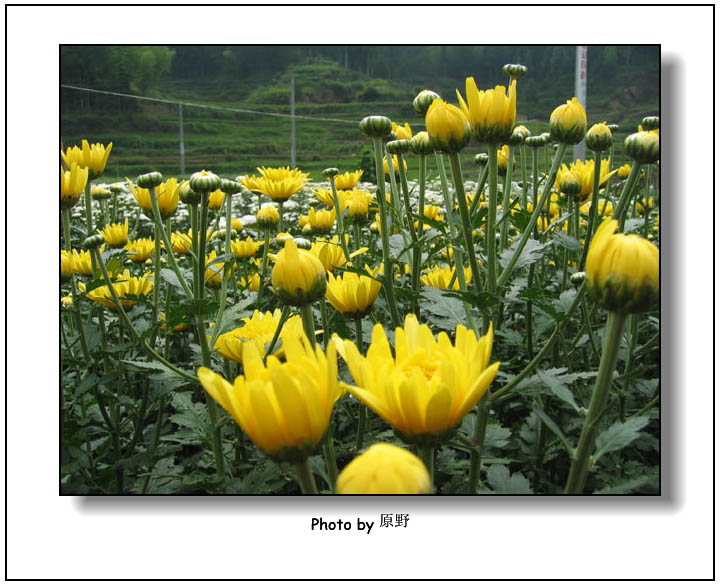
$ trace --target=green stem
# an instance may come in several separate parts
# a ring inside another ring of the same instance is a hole
[[[537,226],[537,220],[541,210],[549,198],[552,187],[554,183],[557,172],[565,152],[567,145],[562,142],[558,148],[540,200],[533,210],[533,213],[520,239],[513,255],[505,268],[497,280],[497,285],[500,289],[505,285],[517,262],[533,230],[533,226]]]
[[[597,214],[599,195],[600,167],[601,169],[601,152],[594,152],[594,171],[592,198],[589,214],[584,246],[580,263],[578,267],[580,271],[584,270],[585,264],[590,243],[593,236]],[[579,240],[579,232],[577,236]]]
[[[334,177],[330,177],[329,180],[333,196],[333,200],[336,213],[336,228],[339,240],[347,262],[350,260],[350,255],[345,236],[345,230],[343,214],[341,210]]]
[[[609,312],[608,317],[602,355],[597,377],[590,404],[578,445],[574,453],[571,467],[565,489],[565,494],[578,494],[583,492],[590,462],[590,457],[594,448],[595,439],[599,431],[600,422],[606,406],[612,383],[612,378],[616,363],[624,330],[626,315],[614,312]]]
[[[263,357],[264,361],[272,352],[276,344],[284,324],[287,320],[290,314],[291,309],[289,305],[285,305],[282,310],[280,319],[274,333],[271,341],[267,347],[266,351]]]
[[[305,333],[314,348],[316,343],[315,334],[315,327],[311,304],[306,304],[299,307],[299,309]]]
[[[525,210],[528,202],[528,189],[527,178],[526,157],[526,153],[527,147],[521,146],[520,148],[521,162],[522,168],[523,190],[523,200],[522,208]]]
[[[161,242],[160,227],[155,224],[155,239],[154,243],[155,247],[154,254],[154,269],[153,290],[152,323],[151,345],[154,347],[158,328],[159,299],[160,285],[160,270]]]
[[[404,167],[404,161],[402,154],[398,154],[400,182],[406,214],[407,221],[412,243],[411,272],[411,288],[413,292],[412,301],[412,310],[419,318],[419,294],[418,296],[419,283],[421,255],[419,239],[412,216],[412,211],[406,174]],[[422,225],[418,222],[418,227],[422,230]]]
[[[367,416],[367,408],[364,403],[359,402],[359,410],[358,423],[356,435],[356,453],[360,452],[362,448],[363,438]],[[356,343],[358,350],[362,355],[363,351],[362,317],[358,315],[355,315],[354,319],[355,325]]]
[[[308,458],[305,458],[303,461],[295,463],[296,472],[299,485],[303,494],[318,494],[317,488],[315,482]]]
[[[508,220],[510,212],[510,193],[512,182],[514,148],[512,145],[508,145],[508,159],[507,168],[504,181],[503,198],[503,219],[504,219],[501,231],[500,250],[503,251],[507,245],[508,231],[510,222]]]
[[[420,448],[420,457],[428,471],[430,477],[431,487],[431,493],[435,492],[434,491],[434,453],[435,449],[431,446],[424,446]]]
[[[474,434],[473,440],[474,444],[474,449],[471,456],[469,479],[469,494],[476,494],[479,475],[484,448],[484,443],[490,406],[487,392],[479,402],[476,416]]]
[[[393,290],[393,268],[390,256],[389,237],[386,210],[384,174],[382,160],[382,138],[374,137],[373,142],[375,157],[377,184],[377,192],[376,196],[378,203],[379,209],[382,252],[384,267],[384,273],[383,288],[384,288],[392,321],[394,327],[401,326],[401,321]]]
[[[86,219],[87,237],[93,235],[92,205],[91,190],[91,183],[89,179],[86,184],[85,191],[85,205]],[[97,268],[95,261],[91,254],[91,260],[92,272],[95,276]]]
[[[488,292],[494,294],[497,286],[496,281],[496,229],[498,164],[497,153],[497,144],[489,144],[488,160],[489,174],[489,189],[488,214],[486,228],[487,281],[486,286]]]
[[[284,232],[284,202],[279,200],[278,204],[279,220],[278,227],[280,232]]]
[[[331,337],[331,332],[330,332],[326,298],[323,296],[319,301],[321,316],[323,331],[322,335],[323,337],[323,344],[326,348],[330,341]]]
[[[263,253],[260,271],[260,280],[256,302],[256,306],[260,308],[260,302],[265,286],[265,278],[267,266],[270,237],[270,232],[269,228],[265,228],[264,233],[264,240]]]
[[[331,491],[334,491],[337,482],[338,472],[336,457],[333,440],[333,426],[331,421],[323,443],[323,453],[330,482],[330,487]]]
[[[630,174],[626,180],[623,190],[618,203],[614,210],[612,218],[618,220],[619,224],[619,230],[622,232],[625,220],[627,206],[631,198],[632,191],[639,176],[642,164],[635,160],[632,165]]]

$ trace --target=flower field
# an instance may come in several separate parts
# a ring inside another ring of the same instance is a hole
[[[551,132],[536,136],[516,121],[517,100],[522,98],[523,65],[506,65],[506,84],[481,91],[471,76],[450,103],[431,91],[420,91],[412,105],[427,131],[414,131],[412,121],[368,115],[358,127],[372,149],[377,182],[366,182],[362,170],[327,168],[318,183],[300,169],[264,167],[224,177],[199,169],[186,180],[152,171],[112,184],[102,179],[113,145],[81,143],[62,152],[60,205],[62,218],[60,305],[61,359],[61,494],[657,494],[659,490],[659,118],[648,115],[623,143],[612,137],[618,129],[602,120],[590,120],[575,97],[548,113]],[[571,161],[571,148],[584,140],[589,159]],[[462,152],[471,141],[484,145],[484,153],[471,158]]]

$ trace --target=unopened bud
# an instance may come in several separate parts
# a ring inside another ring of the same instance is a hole
[[[191,188],[197,193],[209,193],[218,190],[220,187],[220,178],[212,172],[202,170],[191,175],[189,182]]]
[[[386,148],[389,154],[402,154],[408,152],[410,149],[410,141],[405,139],[401,140],[396,140],[388,142],[387,141]]]
[[[392,123],[390,119],[384,116],[367,116],[360,121],[359,126],[361,131],[367,136],[372,138],[375,137],[383,138],[390,134],[392,130]]]
[[[219,188],[223,193],[231,195],[235,194],[241,191],[243,187],[240,183],[231,180],[225,179],[221,179]]]
[[[424,117],[426,114],[429,107],[435,99],[440,99],[440,96],[436,92],[429,90],[422,90],[414,99],[412,104],[415,111],[420,117]]]
[[[570,276],[570,280],[573,285],[577,288],[585,281],[586,277],[586,273],[584,272],[576,272],[571,275]]]
[[[92,249],[96,249],[100,247],[104,242],[105,244],[105,239],[103,235],[99,234],[95,234],[86,238],[83,242],[83,247],[89,250]]]
[[[543,135],[537,136],[530,136],[525,139],[525,145],[531,148],[535,148],[542,147],[546,143],[545,139]]]
[[[612,146],[613,139],[612,132],[605,123],[599,123],[593,125],[588,131],[586,135],[586,146],[591,150],[595,152],[603,152]]]
[[[475,164],[480,165],[485,165],[487,164],[489,159],[489,155],[486,153],[480,153],[476,155],[475,154],[474,160]]]
[[[325,178],[329,180],[329,179],[334,177],[338,175],[339,173],[339,169],[335,167],[331,167],[323,170],[322,173]]]
[[[428,134],[426,131],[422,131],[413,136],[410,142],[410,148],[415,155],[427,155],[432,154],[434,150]]]
[[[197,205],[200,201],[200,195],[191,188],[189,183],[184,183],[179,190],[179,197],[181,201],[187,205]]]
[[[308,239],[297,237],[293,238],[298,248],[308,250],[312,247],[311,243]]]
[[[655,116],[648,116],[643,118],[642,125],[643,129],[649,131],[654,130],[659,128],[659,121],[660,123],[659,117]]]
[[[527,73],[527,67],[523,65],[519,64],[507,64],[503,66],[503,71],[512,79],[517,79],[523,76]]]
[[[640,163],[652,163],[659,159],[659,135],[654,132],[643,131],[631,135],[627,137],[624,144],[625,152],[628,156]]]
[[[160,185],[163,180],[163,175],[158,172],[151,172],[138,176],[136,183],[139,187],[147,189],[153,188]]]

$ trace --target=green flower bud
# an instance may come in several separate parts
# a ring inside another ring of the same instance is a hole
[[[613,133],[617,132],[619,129],[619,125],[615,124],[608,124],[607,126],[611,131]]]
[[[415,155],[427,155],[432,154],[434,150],[428,134],[425,130],[414,135],[410,141],[410,148]]]
[[[400,154],[407,153],[410,149],[410,141],[404,139],[402,140],[397,140],[391,141],[386,143],[386,148],[388,153],[393,154]]]
[[[92,187],[91,191],[91,195],[93,199],[98,200],[104,200],[108,199],[113,196],[109,189],[101,187]]]
[[[99,234],[95,234],[86,238],[83,242],[83,247],[89,250],[98,248],[105,243],[105,239],[103,235]]]
[[[550,144],[552,141],[552,137],[550,133],[549,132],[545,132],[540,135],[543,139],[544,140],[544,144]]]
[[[652,163],[659,159],[659,135],[654,132],[649,132],[643,131],[631,135],[626,138],[624,145],[625,153],[631,158],[640,163]]]
[[[327,179],[333,178],[339,174],[339,169],[335,167],[329,167],[331,168],[327,168],[322,171],[323,176]]]
[[[475,164],[480,165],[487,165],[489,159],[489,155],[486,153],[480,153],[476,155],[475,156],[473,160],[474,160]]]
[[[655,116],[648,116],[642,119],[642,125],[643,129],[649,131],[654,130],[659,128],[659,117]]]
[[[197,205],[200,201],[200,195],[191,188],[189,183],[184,183],[180,188],[179,193],[179,197],[181,201],[187,205]]]
[[[526,136],[523,132],[519,132],[514,130],[509,137],[508,144],[514,146],[518,146],[524,144]]]
[[[586,272],[574,272],[570,277],[570,281],[577,289],[585,281],[586,277]]]
[[[429,107],[435,99],[440,99],[440,96],[436,92],[429,90],[422,90],[414,99],[412,104],[415,111],[420,117],[424,117],[426,114]]]
[[[577,98],[573,97],[564,104],[557,107],[552,113],[550,119],[550,132],[553,140],[566,144],[578,144],[585,136],[587,120],[584,108]]]
[[[113,183],[108,187],[112,194],[117,194],[125,191],[122,183]]]
[[[161,184],[163,180],[163,175],[158,172],[152,172],[138,176],[136,183],[139,187],[147,189],[153,188]]]
[[[525,145],[531,148],[537,148],[542,146],[546,143],[544,138],[541,134],[540,136],[530,136],[525,139]]]
[[[612,132],[605,123],[599,123],[593,125],[588,131],[586,135],[586,146],[591,150],[595,152],[603,152],[612,146],[613,139]]]
[[[202,170],[191,175],[189,182],[191,189],[197,193],[209,193],[218,190],[220,187],[220,178],[212,172]]]
[[[312,246],[310,241],[308,239],[297,237],[293,238],[298,248],[299,249],[310,250]]]
[[[221,179],[219,188],[224,194],[232,195],[240,192],[243,188],[241,184],[235,181],[230,180],[226,179]]]
[[[384,138],[392,132],[392,123],[390,119],[384,116],[379,116],[376,115],[372,116],[367,116],[360,121],[359,126],[361,131],[367,136],[372,138],[375,137]]]
[[[523,65],[519,64],[507,64],[503,66],[503,71],[512,79],[517,79],[527,74],[527,67]]]

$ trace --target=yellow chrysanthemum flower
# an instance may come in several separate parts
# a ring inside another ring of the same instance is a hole
[[[436,266],[431,269],[420,276],[420,280],[423,284],[445,290],[450,289],[450,282],[454,280],[452,290],[460,290],[459,280],[455,278],[456,269],[445,266]],[[472,278],[472,272],[470,267],[465,267],[463,271],[466,283],[470,282]]]
[[[91,254],[89,250],[79,250],[72,249],[72,261],[74,273],[88,276],[92,275],[92,267]]]
[[[360,180],[364,172],[363,170],[357,170],[353,172],[346,172],[342,174],[338,174],[335,178],[335,185],[337,190],[349,190],[354,188]]]
[[[335,344],[330,343],[324,353],[319,345],[314,348],[303,333],[283,331],[280,336],[287,360],[281,363],[275,356],[268,356],[267,365],[263,363],[262,356],[254,343],[245,343],[242,356],[244,375],[237,376],[232,384],[208,368],[199,367],[198,376],[203,387],[233,418],[256,444],[271,457],[284,460],[304,460],[315,448],[327,430],[334,405],[343,393],[338,380]]]
[[[78,167],[87,167],[90,179],[96,178],[102,174],[105,168],[110,153],[112,149],[112,142],[109,143],[107,147],[99,143],[89,144],[88,140],[82,140],[82,148],[75,146],[67,148],[65,153],[61,152],[61,157],[68,168],[71,168],[73,163],[77,163]]]
[[[70,166],[70,170],[65,171],[61,165],[60,170],[60,204],[62,209],[68,209],[74,206],[83,194],[87,184],[88,178],[88,169],[81,167],[74,161]]]
[[[335,224],[336,214],[335,209],[316,211],[311,205],[307,216],[299,215],[299,221],[300,227],[303,228],[307,225],[309,225],[313,232],[327,234],[332,230]]]
[[[130,241],[126,244],[125,249],[128,250],[128,258],[132,261],[138,263],[142,263],[148,260],[153,255],[155,247],[155,241],[151,238],[142,238]]]
[[[419,324],[414,314],[408,314],[403,328],[395,328],[395,357],[392,352],[383,325],[376,324],[372,333],[372,341],[364,357],[352,341],[335,338],[339,353],[347,363],[356,385],[347,385],[348,390],[393,427],[408,441],[422,445],[434,445],[448,437],[463,418],[485,393],[496,375],[500,362],[489,365],[493,336],[492,325],[484,337],[478,340],[473,331],[459,324],[456,329],[454,346],[446,333],[442,331],[436,340],[428,326]]]
[[[433,205],[425,205],[423,211],[423,215],[428,218],[440,222],[444,220],[444,216],[440,207]],[[429,230],[433,227],[427,224],[423,224],[425,230]],[[415,228],[419,230],[419,221],[415,221]],[[417,214],[420,210],[415,210]]]
[[[264,177],[258,180],[257,183],[259,192],[278,202],[283,202],[287,200],[293,195],[302,189],[306,182],[306,178],[289,176],[279,180],[275,180]]]
[[[73,256],[71,252],[65,250],[61,250],[61,280],[65,281],[70,279],[74,272],[73,260]]]
[[[330,240],[318,238],[311,246],[310,253],[317,257],[328,272],[333,272],[336,268],[344,266],[349,259],[346,258],[342,246],[339,241],[339,237],[335,235]],[[350,254],[350,259],[367,251],[364,247]],[[346,240],[350,237],[346,235]]]
[[[399,173],[399,161],[397,155],[392,155],[392,161],[394,173]],[[384,172],[387,176],[389,173],[389,169],[388,165],[387,154],[383,159],[383,164]],[[406,172],[408,167],[407,162],[404,158],[403,163],[403,167]]]
[[[231,221],[231,228],[235,230],[235,231],[239,233],[243,230],[244,226],[242,222],[239,218],[232,218]]]
[[[515,124],[516,114],[516,80],[512,79],[507,96],[505,86],[497,86],[493,89],[482,91],[478,90],[474,77],[467,77],[466,82],[466,88],[467,104],[458,90],[456,92],[461,109],[469,121],[473,133],[479,141],[494,144],[502,143],[508,140]]]
[[[131,295],[136,297],[149,294],[152,290],[153,286],[153,281],[145,277],[131,277],[128,269],[126,269],[113,281],[113,286],[122,306],[126,309],[133,307],[138,301],[134,298],[126,298]],[[114,310],[116,309],[109,287],[105,285],[94,289],[87,293],[87,297],[97,303]]]
[[[425,118],[426,127],[430,142],[433,148],[445,152],[457,152],[463,148],[469,140],[471,132],[470,124],[466,114],[459,107],[449,104],[441,99],[435,99],[428,109]]]
[[[315,301],[324,294],[326,285],[326,271],[323,265],[317,257],[308,251],[298,248],[292,237],[285,240],[283,249],[278,253],[272,273],[272,282],[274,291],[283,303],[295,306],[301,306]]]
[[[362,316],[366,314],[376,299],[383,284],[373,278],[348,271],[337,276],[329,274],[326,292],[326,297],[333,307],[346,317]],[[372,269],[365,265],[366,271],[372,275]]]
[[[559,189],[560,179],[564,173],[572,172],[577,176],[581,183],[581,190],[578,196],[582,201],[592,194],[593,182],[595,169],[594,160],[589,160],[583,161],[578,158],[575,162],[571,163],[569,167],[565,164],[561,165],[556,178],[555,186]],[[610,171],[610,167],[609,160],[601,160],[600,173],[600,185],[603,185],[618,170]]]
[[[268,311],[264,313],[255,310],[252,316],[243,318],[243,325],[218,336],[214,347],[222,356],[242,364],[243,344],[250,342],[255,344],[260,354],[264,355],[266,346],[273,338],[280,321],[282,312],[278,308],[272,313]],[[282,331],[289,331],[299,335],[302,330],[302,321],[299,315],[292,316],[284,323]],[[279,356],[283,355],[282,346],[272,354]]]
[[[231,249],[236,258],[248,258],[254,256],[263,244],[262,242],[254,240],[252,237],[248,236],[245,240],[235,240],[231,241]]]
[[[644,312],[657,306],[659,299],[659,250],[653,243],[636,235],[616,233],[618,222],[613,219],[606,219],[598,228],[590,244],[586,264],[586,269],[590,294],[599,304],[608,310],[626,314]]]
[[[103,230],[98,230],[98,233],[102,235],[109,246],[113,248],[121,248],[126,245],[128,240],[129,222],[128,218],[126,218],[124,224],[106,224]]]
[[[258,291],[260,284],[260,275],[257,273],[251,273],[247,278],[241,277],[239,281],[242,287],[247,287],[248,290],[253,291]]]
[[[424,464],[416,455],[401,447],[385,443],[376,443],[349,463],[342,471],[338,477],[336,488],[336,493],[341,494],[429,494],[432,490],[432,485],[429,474]]]
[[[571,100],[567,100],[565,104],[558,106],[552,113],[550,117],[550,133],[553,140],[568,144],[576,144],[582,140],[585,136],[587,121],[586,113],[582,104],[578,101],[577,97],[573,97]]]
[[[259,180],[263,177],[259,177],[255,175],[249,175],[247,176],[240,176],[236,177],[236,181],[238,182],[250,191],[257,193],[261,193],[260,189]]]
[[[219,189],[210,193],[208,199],[208,208],[215,211],[221,209],[225,200],[225,193]]]
[[[292,169],[288,166],[275,168],[269,167],[264,167],[256,167],[262,178],[263,177],[275,181],[279,181],[288,178],[301,180],[304,182],[308,179],[309,173],[303,172],[297,168]]]
[[[412,139],[413,135],[411,128],[408,122],[406,122],[403,127],[392,121],[392,131],[395,132],[397,140],[408,140]]]
[[[623,179],[628,177],[631,171],[631,165],[629,164],[625,164],[618,168],[617,171],[618,177]]]
[[[166,219],[174,214],[178,206],[180,189],[189,182],[185,181],[180,182],[175,178],[170,178],[154,188],[159,210],[163,219]],[[152,208],[149,189],[141,188],[134,184],[130,179],[126,178],[126,182],[140,207],[149,214],[152,214]]]
[[[205,265],[206,266],[205,273],[205,282],[208,287],[217,289],[221,287],[225,264],[224,262],[219,262],[215,261],[217,254],[213,249],[209,256],[206,256]]]

